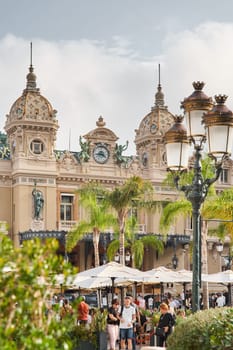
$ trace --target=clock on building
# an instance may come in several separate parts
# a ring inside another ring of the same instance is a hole
[[[97,145],[94,149],[93,154],[94,160],[98,163],[102,164],[106,163],[109,157],[109,151],[106,146],[102,145]]]
[[[157,129],[157,125],[154,123],[152,123],[150,129],[151,133],[155,133]]]

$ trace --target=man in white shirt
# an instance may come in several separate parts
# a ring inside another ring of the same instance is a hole
[[[221,307],[225,306],[226,302],[226,300],[225,296],[221,293],[219,293],[217,298],[216,301],[216,305],[217,307]]]
[[[152,296],[151,295],[148,299],[148,307],[151,311],[153,308],[154,304],[154,300]]]
[[[126,344],[126,340],[127,340],[128,350],[132,350],[133,329],[134,324],[136,321],[136,313],[135,309],[131,304],[131,298],[127,295],[124,299],[124,304],[120,313],[120,326],[119,324],[120,331],[120,335],[121,349],[125,349]]]

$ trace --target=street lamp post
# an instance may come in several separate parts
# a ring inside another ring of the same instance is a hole
[[[172,258],[172,265],[173,269],[176,269],[178,266],[178,257],[176,255],[176,236],[173,237],[173,242],[174,254]]]
[[[126,251],[125,254],[125,265],[129,266],[128,265],[130,264],[131,260],[131,255],[129,251]],[[118,262],[119,264],[120,260],[120,253],[118,252],[117,251],[114,257],[115,262]]]
[[[193,82],[194,92],[181,103],[181,109],[183,107],[187,130],[183,123],[183,116],[174,116],[175,124],[165,133],[165,139],[168,170],[173,173],[174,181],[177,189],[183,191],[187,199],[191,202],[192,206],[193,238],[193,266],[192,289],[192,308],[193,312],[200,310],[201,265],[201,219],[200,210],[208,192],[209,187],[219,178],[222,170],[222,162],[230,156],[232,147],[232,138],[233,114],[224,104],[227,98],[225,95],[215,96],[216,104],[213,103],[212,99],[205,95],[203,91],[204,83],[200,82]],[[204,142],[208,147],[207,153],[209,157],[214,160],[215,170],[215,176],[210,179],[204,179],[202,174],[201,165],[202,152],[204,151]],[[193,178],[191,185],[179,185],[181,173],[188,170],[189,152],[190,145],[194,147],[193,161]]]
[[[176,269],[178,266],[178,256],[177,258],[176,254],[175,252],[172,258],[172,265],[173,269]]]

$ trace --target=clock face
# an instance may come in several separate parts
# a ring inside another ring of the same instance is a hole
[[[150,128],[151,133],[155,133],[157,129],[157,125],[154,123],[153,123]]]
[[[105,146],[101,145],[97,145],[94,150],[93,152],[93,156],[96,162],[101,163],[99,164],[103,164],[108,161],[109,156],[109,152],[107,148]]]

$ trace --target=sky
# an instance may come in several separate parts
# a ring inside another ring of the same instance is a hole
[[[158,83],[158,63],[161,67],[161,83],[169,111],[174,114],[181,114],[180,102],[193,92],[192,82],[200,80],[206,83],[204,90],[207,95],[225,94],[229,96],[226,105],[233,110],[233,0],[197,0],[193,1],[181,0],[44,0],[37,1],[24,0],[0,0],[0,130],[4,131],[5,118],[15,100],[19,97],[26,86],[26,77],[30,63],[30,41],[33,46],[32,60],[41,94],[49,100],[53,108],[58,111],[57,116],[60,127],[57,137],[56,148],[62,150],[69,148],[73,151],[80,151],[79,138],[95,128],[97,119],[102,115],[108,127],[119,137],[118,144],[124,144],[129,140],[129,146],[125,154],[136,154],[134,142],[135,132],[144,116],[151,111]]]

